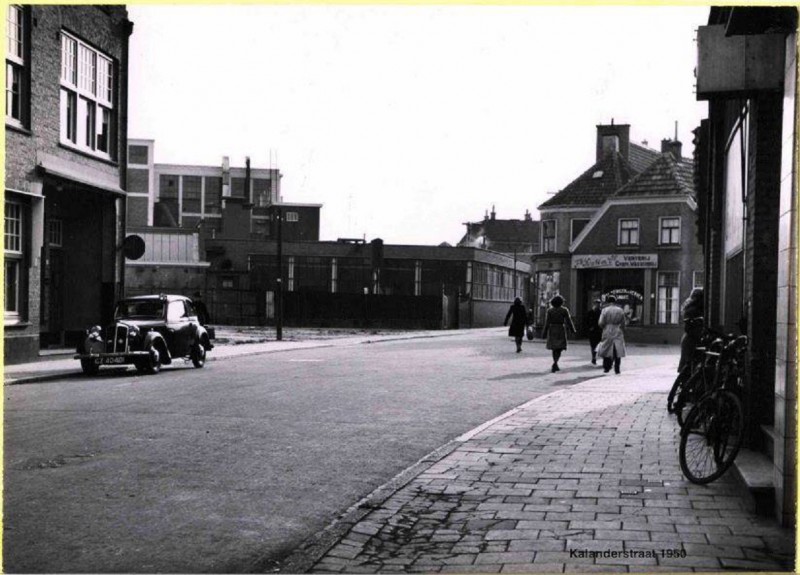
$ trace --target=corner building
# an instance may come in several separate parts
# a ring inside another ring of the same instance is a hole
[[[5,288],[4,330],[5,362],[12,363],[33,359],[43,347],[72,345],[86,325],[110,319],[114,302],[123,290],[121,243],[124,237],[127,118],[128,45],[133,26],[124,6],[71,6],[7,5],[5,216],[4,255]]]

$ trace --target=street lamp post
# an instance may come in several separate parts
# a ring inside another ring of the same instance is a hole
[[[282,212],[280,206],[276,206],[277,226],[277,258],[278,272],[276,282],[276,340],[282,341],[283,316],[283,282],[282,249]]]

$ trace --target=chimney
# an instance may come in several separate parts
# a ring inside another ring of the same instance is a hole
[[[224,203],[224,198],[230,197],[231,193],[230,186],[230,162],[228,156],[223,156],[222,165],[222,197]]]
[[[251,176],[250,159],[248,155],[245,160],[245,194],[246,202],[252,206],[254,203],[253,192],[252,194]]]
[[[491,220],[495,220],[496,216],[495,207],[493,204],[491,214]]]
[[[532,217],[530,212],[526,209],[524,217],[525,222],[526,221],[532,221]]]
[[[661,144],[661,153],[671,153],[676,160],[680,160],[682,157],[682,144],[679,140],[662,139]]]
[[[599,162],[607,155],[614,152],[619,152],[627,161],[629,152],[629,139],[630,125],[627,124],[615,125],[612,118],[611,124],[607,125],[597,125],[596,162]]]
[[[485,212],[484,219],[484,221],[488,221],[489,218],[488,211],[487,209]]]

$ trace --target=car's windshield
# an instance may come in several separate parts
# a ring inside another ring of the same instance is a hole
[[[115,312],[115,319],[126,318],[144,318],[159,319],[163,318],[164,312],[164,302],[157,300],[132,300],[128,301],[123,301],[118,303]]]

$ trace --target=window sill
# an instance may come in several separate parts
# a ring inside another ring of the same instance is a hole
[[[8,319],[4,321],[4,328],[24,328],[29,327],[32,325],[30,322],[21,320],[8,320]]]
[[[667,250],[677,250],[682,248],[681,244],[660,244],[656,246],[656,249]]]
[[[97,155],[73,145],[66,144],[61,140],[58,145],[62,148],[90,159],[118,168],[120,167],[119,162],[113,160],[99,155]]]
[[[616,249],[622,250],[633,251],[637,251],[641,249],[641,246],[637,244],[638,245],[626,244],[618,244]]]
[[[31,131],[20,124],[9,122],[11,121],[7,120],[5,124],[7,130],[10,130],[24,135],[31,136],[33,135],[32,131]]]

